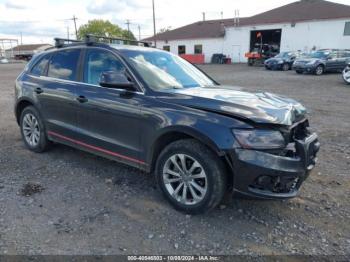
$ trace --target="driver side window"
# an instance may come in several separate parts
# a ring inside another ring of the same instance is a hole
[[[121,61],[111,53],[103,50],[91,49],[86,52],[84,65],[83,82],[95,85],[99,85],[100,76],[103,72],[110,71],[122,72],[125,71],[125,68]]]

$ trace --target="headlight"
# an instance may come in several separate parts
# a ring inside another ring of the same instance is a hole
[[[234,129],[233,132],[240,145],[244,148],[249,149],[274,149],[281,148],[285,147],[285,141],[282,135],[279,131],[269,130],[250,129],[248,130],[238,129]]]
[[[316,64],[317,61],[312,61],[310,62],[309,62],[305,65],[312,65]]]

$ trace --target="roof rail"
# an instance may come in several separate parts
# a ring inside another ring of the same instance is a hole
[[[85,37],[85,43],[90,44],[97,43],[99,42],[112,44],[131,45],[135,45],[139,46],[150,47],[150,43],[142,41],[133,40],[129,39],[112,37],[100,36],[91,34],[87,34]]]
[[[59,38],[54,38],[55,42],[55,47],[59,48],[64,46],[65,44],[74,43],[83,43],[82,41],[78,40],[69,39]]]
[[[55,46],[56,48],[60,48],[66,46],[70,44],[81,44],[92,45],[96,43],[114,44],[125,45],[135,45],[139,46],[150,47],[151,45],[150,43],[146,42],[121,38],[110,37],[88,34],[86,34],[84,40],[77,40],[61,38],[54,38],[55,42]]]

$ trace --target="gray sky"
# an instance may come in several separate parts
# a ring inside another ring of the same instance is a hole
[[[0,0],[0,38],[9,37],[18,39],[21,32],[23,36],[23,43],[52,43],[53,37],[67,37],[67,26],[72,38],[74,35],[74,25],[72,20],[68,20],[74,16],[78,17],[78,26],[92,19],[107,19],[123,28],[126,28],[125,20],[129,19],[131,23],[130,27],[137,38],[138,32],[137,26],[141,25],[141,38],[149,37],[153,33],[152,16],[152,0]],[[176,28],[202,19],[202,12],[206,12],[206,19],[217,19],[221,18],[221,11],[224,18],[232,18],[234,15],[234,10],[238,8],[241,17],[254,15],[295,1],[291,0],[217,0],[213,1],[207,0],[155,0],[157,29],[167,27]],[[350,5],[350,0],[332,0],[332,2],[346,4]]]

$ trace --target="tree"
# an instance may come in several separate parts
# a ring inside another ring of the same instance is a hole
[[[158,33],[162,33],[167,32],[171,30],[171,26],[163,28],[161,28],[158,32]]]
[[[122,38],[135,40],[136,39],[132,32],[128,32],[127,30],[124,30],[117,25],[112,24],[110,21],[106,20],[94,19],[96,20],[92,20],[88,21],[88,23],[83,25],[79,27],[78,34],[79,39],[83,39],[87,34],[91,34],[101,36]]]

